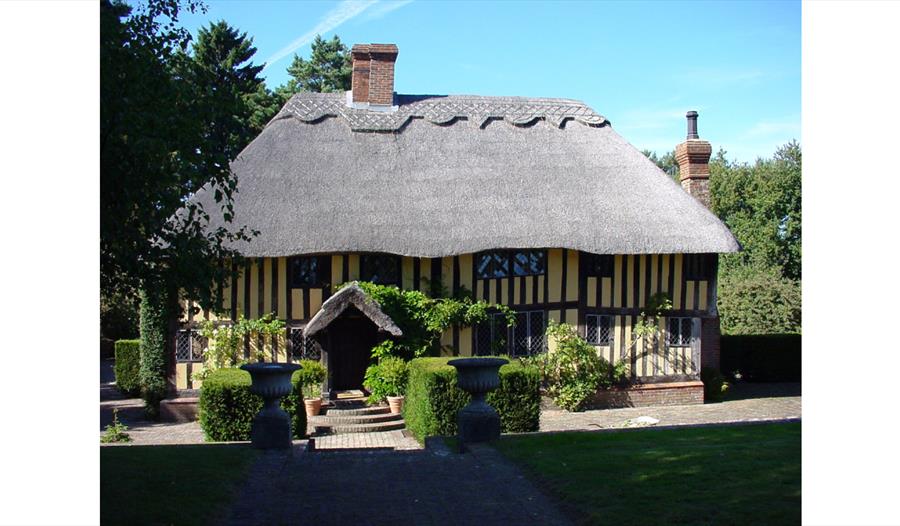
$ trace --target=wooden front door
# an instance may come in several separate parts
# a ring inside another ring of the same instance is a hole
[[[328,328],[329,337],[328,362],[332,382],[330,386],[332,390],[346,390],[361,389],[366,369],[370,363],[371,350],[380,340],[379,334],[375,325],[355,309],[349,309],[331,324]]]

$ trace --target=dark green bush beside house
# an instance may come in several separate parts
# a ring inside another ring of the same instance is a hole
[[[134,396],[140,394],[140,340],[117,340],[114,345],[115,353],[115,368],[116,386],[122,393]]]
[[[802,338],[800,334],[770,334],[768,335],[722,335],[721,340],[721,370],[727,377],[733,377],[739,372],[741,380],[763,382],[801,382],[801,350]]]
[[[457,431],[456,413],[468,403],[470,396],[456,386],[456,369],[446,363],[452,358],[437,358],[418,358],[409,362],[409,374],[403,414],[407,427],[421,443],[427,436],[444,435],[455,435]],[[540,376],[535,368],[523,366],[519,361],[513,360],[500,369],[500,387],[488,395],[487,400],[500,414],[502,432],[525,432],[538,430],[540,415]]]
[[[229,368],[214,371],[202,383],[199,404],[199,421],[207,440],[212,441],[250,441],[250,436],[252,420],[262,407],[263,399],[250,392],[251,378],[249,373],[239,369]],[[292,375],[293,392],[281,400],[281,406],[291,417],[294,438],[302,438],[306,432],[306,416],[302,398],[302,368]]]

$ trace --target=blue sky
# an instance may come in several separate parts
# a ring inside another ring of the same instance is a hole
[[[267,62],[264,75],[270,88],[283,83],[294,52],[307,57],[313,35],[339,35],[345,43],[396,43],[400,50],[396,68],[395,90],[401,93],[507,95],[581,99],[610,120],[616,130],[634,145],[663,153],[685,138],[685,111],[696,108],[700,113],[700,136],[727,150],[729,158],[745,161],[771,156],[777,146],[800,137],[800,2],[455,2],[388,0],[369,0],[334,2],[246,1],[210,1],[207,14],[185,15],[181,21],[193,31],[211,21],[223,19],[253,37],[259,63]]]

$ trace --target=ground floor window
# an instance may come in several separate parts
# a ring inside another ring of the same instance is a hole
[[[303,328],[299,327],[292,327],[290,331],[289,345],[292,358],[298,360],[302,359],[315,360],[320,360],[322,350],[320,344],[313,338],[306,338],[303,333]]]
[[[200,335],[199,331],[192,329],[178,330],[176,337],[176,362],[198,362],[203,360],[202,354],[203,350],[207,345],[206,339]]]
[[[516,313],[516,325],[508,328],[505,315],[498,313],[490,315],[487,321],[475,327],[475,355],[508,354],[512,356],[526,356],[543,352],[545,348],[546,317],[544,311],[526,311]]]
[[[610,345],[612,340],[612,329],[611,316],[607,315],[586,315],[585,319],[586,325],[586,340],[593,345],[604,346]]]
[[[674,346],[678,347],[691,345],[692,335],[692,319],[683,317],[670,317],[668,320],[668,325],[667,342],[669,346]]]

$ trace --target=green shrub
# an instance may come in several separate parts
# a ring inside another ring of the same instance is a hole
[[[127,434],[128,427],[120,422],[118,419],[118,409],[114,408],[113,411],[113,421],[105,427],[105,431],[100,440],[101,443],[125,443],[133,441],[128,433]]]
[[[140,393],[140,340],[117,340],[115,343],[115,368],[116,386],[123,393],[127,395],[135,396]]]
[[[717,402],[722,400],[730,386],[725,380],[724,376],[715,368],[708,367],[701,369],[701,379],[704,385],[704,397],[705,401]]]
[[[148,417],[157,418],[159,414],[159,402],[166,396],[167,386],[167,360],[166,345],[168,321],[167,310],[167,294],[160,288],[148,287],[141,291],[140,320],[140,373],[141,393],[145,403],[145,410]]]
[[[321,388],[327,374],[325,367],[319,361],[313,360],[300,360],[301,369],[295,372],[291,379],[296,383],[304,397],[309,398],[317,398],[321,396]]]
[[[403,396],[406,390],[408,375],[408,365],[401,357],[386,356],[379,359],[378,363],[368,367],[365,373],[364,386],[371,394],[368,400],[370,404],[382,402],[387,396]]]
[[[250,392],[251,378],[249,373],[239,369],[225,368],[214,371],[202,384],[199,405],[200,424],[207,439],[211,441],[235,441],[250,440],[251,425],[253,418],[263,406],[262,398]],[[292,375],[293,392],[281,400],[281,407],[291,416],[292,431],[294,438],[302,438],[306,432],[306,416],[299,382],[301,377],[299,370]]]
[[[469,401],[469,395],[456,386],[456,369],[446,364],[451,358],[417,358],[408,363],[408,381],[403,412],[407,427],[421,443],[427,436],[442,435],[455,435],[457,431],[457,414]],[[500,387],[487,395],[487,401],[499,412],[502,432],[525,432],[538,430],[540,415],[540,375],[534,367],[523,365],[519,360],[513,360],[500,368]]]
[[[761,334],[759,335],[734,335],[721,337],[721,371],[730,377],[739,377],[743,380],[763,382],[801,382],[801,350],[802,338],[800,334]]]
[[[619,383],[625,380],[626,372],[623,361],[613,366],[598,354],[594,347],[578,335],[574,327],[567,324],[558,324],[551,321],[546,332],[547,337],[556,341],[556,347],[554,351],[535,356],[529,360],[539,371],[548,394],[558,406],[569,411],[579,411],[594,396],[598,389],[610,387],[614,383]]]

